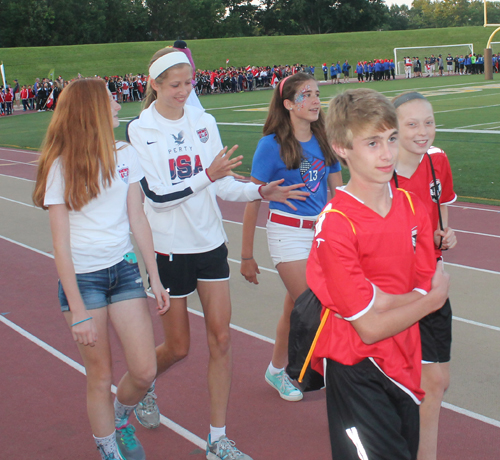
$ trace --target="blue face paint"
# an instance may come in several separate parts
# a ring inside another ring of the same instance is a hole
[[[304,107],[305,99],[305,93],[311,90],[311,89],[310,85],[306,85],[295,97],[294,102],[297,111],[299,111]]]

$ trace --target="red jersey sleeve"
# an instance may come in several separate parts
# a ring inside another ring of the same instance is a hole
[[[308,272],[308,284],[321,301],[322,305],[338,313],[346,320],[352,321],[363,315],[373,304],[375,292],[372,283],[367,280],[360,264],[357,246],[357,239],[349,220],[339,213],[330,212],[324,214],[320,219],[316,227],[316,234],[312,249],[314,262],[310,264]]]

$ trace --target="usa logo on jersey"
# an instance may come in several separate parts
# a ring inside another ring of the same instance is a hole
[[[433,202],[438,203],[438,199],[441,197],[442,189],[442,185],[439,179],[436,179],[436,183],[435,184],[434,180],[430,182],[429,186],[430,188],[430,192],[431,198]]]
[[[118,173],[120,177],[125,184],[128,184],[129,172],[129,168],[124,164],[118,166]]]
[[[204,128],[196,131],[202,143],[206,143],[207,142],[209,138],[209,134],[207,128]]]
[[[314,159],[312,163],[308,159],[303,159],[300,165],[300,170],[301,176],[306,186],[311,192],[315,193],[319,187],[322,180],[326,173],[325,164],[323,160],[318,159]]]

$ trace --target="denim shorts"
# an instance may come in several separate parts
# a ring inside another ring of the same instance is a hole
[[[77,282],[82,298],[87,310],[101,308],[117,302],[138,298],[147,298],[138,265],[139,264],[127,262],[125,259],[114,266],[104,269],[89,273],[77,274],[76,276]],[[60,281],[58,294],[62,312],[69,311],[68,302]]]

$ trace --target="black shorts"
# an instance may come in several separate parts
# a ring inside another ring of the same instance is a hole
[[[419,440],[419,407],[410,396],[397,386],[374,365],[368,358],[355,365],[351,366],[344,365],[331,360],[327,360],[326,381],[327,409],[333,460],[358,460],[363,457],[372,460],[416,460]]]
[[[452,337],[452,312],[450,302],[448,298],[442,308],[430,314],[423,318],[419,322],[422,346],[422,363],[445,363],[450,361]]]
[[[186,254],[174,254],[170,256],[157,253],[157,263],[160,279],[164,287],[170,289],[170,296],[174,298],[183,298],[193,293],[196,289],[198,281],[217,281],[228,280],[230,276],[229,267],[227,259],[228,251],[226,245],[224,244],[215,249],[204,253]]]

